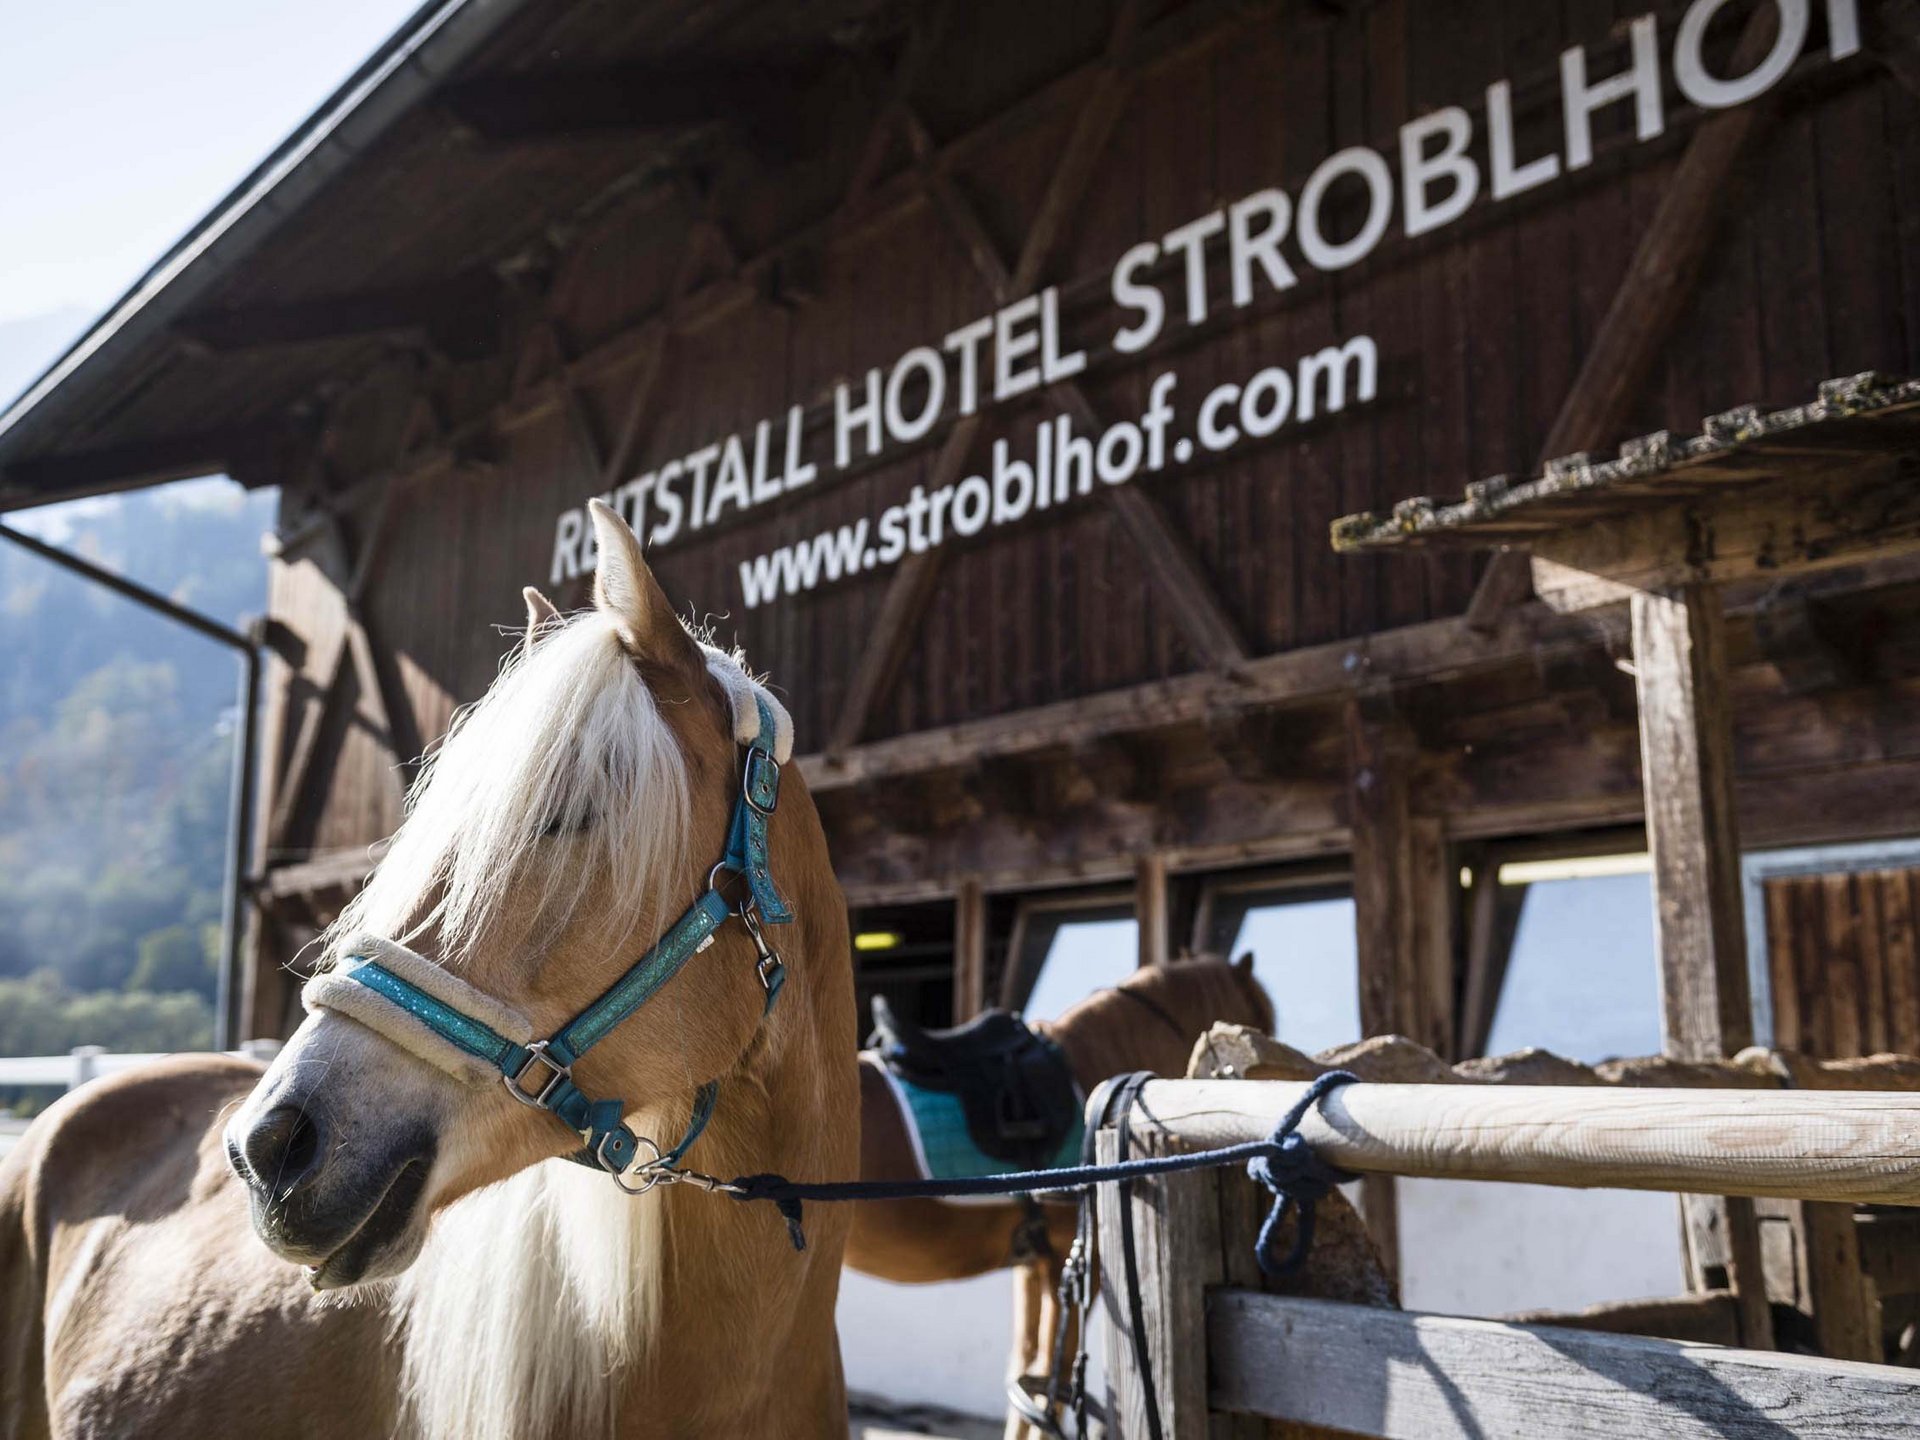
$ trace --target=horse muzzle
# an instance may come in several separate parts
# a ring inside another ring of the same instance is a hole
[[[229,1126],[225,1139],[229,1165],[247,1188],[255,1232],[279,1257],[304,1266],[314,1290],[331,1290],[399,1272],[415,1257],[424,1234],[420,1204],[437,1147],[434,1132],[426,1126],[380,1126],[381,1134],[348,1136],[337,1133],[323,1101],[313,1094],[298,1095],[282,1092],[245,1107]]]

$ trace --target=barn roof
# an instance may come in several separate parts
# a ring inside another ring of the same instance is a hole
[[[888,30],[891,0],[733,0],[431,0],[0,415],[0,511],[222,470],[248,483],[274,482],[333,376],[358,372],[402,335],[425,336],[443,356],[464,360],[496,341],[509,287],[584,216],[720,127],[789,107],[849,48]]]

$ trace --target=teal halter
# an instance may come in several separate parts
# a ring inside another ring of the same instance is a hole
[[[664,1152],[653,1140],[637,1135],[624,1121],[625,1104],[619,1099],[592,1100],[572,1082],[572,1065],[662,989],[694,955],[711,946],[713,935],[729,918],[739,917],[757,949],[756,973],[765,990],[764,1014],[770,1014],[786,978],[784,964],[765,938],[761,925],[789,923],[794,917],[773,884],[769,871],[767,824],[777,805],[781,769],[774,753],[776,725],[766,701],[760,699],[758,733],[748,745],[723,857],[709,872],[707,891],[604,993],[547,1039],[520,1044],[372,959],[354,954],[345,976],[392,1002],[450,1044],[498,1069],[509,1094],[526,1106],[549,1111],[587,1143],[569,1158],[611,1174],[622,1188],[639,1194],[669,1176],[711,1119],[718,1093],[717,1079],[699,1087],[689,1127],[678,1143]],[[745,895],[737,903],[726,898],[723,875],[744,882]],[[630,1173],[641,1177],[637,1186],[625,1182]]]

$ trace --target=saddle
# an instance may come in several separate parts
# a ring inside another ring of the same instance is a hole
[[[884,1065],[902,1084],[948,1095],[959,1101],[970,1140],[983,1154],[1018,1169],[1058,1166],[1063,1148],[1081,1125],[1081,1097],[1064,1054],[1055,1043],[1031,1030],[1015,1013],[992,1009],[955,1028],[930,1031],[896,1016],[883,996],[874,995],[871,1008],[875,1031],[868,1043]]]

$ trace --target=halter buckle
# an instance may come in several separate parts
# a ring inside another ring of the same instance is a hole
[[[741,793],[746,804],[763,818],[771,815],[776,807],[780,780],[780,766],[771,753],[755,746],[748,748],[742,772]]]
[[[529,1054],[527,1061],[514,1073],[502,1077],[508,1093],[515,1099],[530,1108],[548,1109],[551,1098],[561,1085],[571,1080],[570,1067],[558,1063],[546,1054],[548,1041],[535,1041],[528,1046]],[[530,1094],[522,1085],[522,1081],[536,1063],[543,1065],[551,1072],[550,1078],[534,1093]]]

